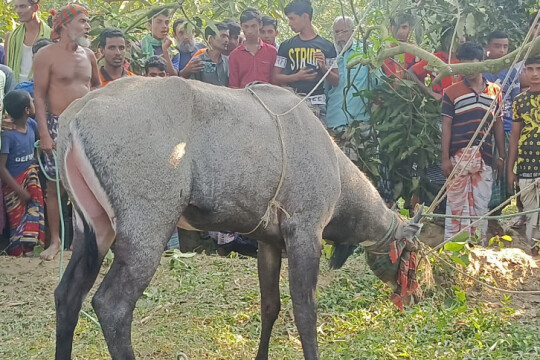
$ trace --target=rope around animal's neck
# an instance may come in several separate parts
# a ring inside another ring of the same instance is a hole
[[[392,221],[386,233],[381,240],[377,241],[372,245],[379,245],[376,247],[380,248],[383,244],[384,246],[386,242],[394,232],[396,228],[396,217],[399,216],[395,213],[393,213],[392,216]],[[369,250],[369,246],[364,246],[365,250],[370,253],[372,254],[379,255],[384,255],[388,254],[389,251],[382,252],[378,251],[373,251]],[[362,243],[359,244],[362,245]]]

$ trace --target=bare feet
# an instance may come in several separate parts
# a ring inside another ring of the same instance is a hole
[[[51,240],[51,243],[48,248],[41,253],[40,256],[41,259],[46,261],[50,261],[54,259],[55,257],[59,252],[61,248],[61,243],[59,239],[57,240]]]

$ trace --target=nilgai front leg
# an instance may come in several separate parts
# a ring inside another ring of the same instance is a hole
[[[306,221],[297,221],[296,224],[292,223],[282,227],[287,248],[289,271],[289,283],[295,321],[300,337],[303,349],[304,357],[307,360],[314,360],[319,359],[316,329],[317,316],[316,307],[316,288],[318,277],[321,252],[321,234],[316,234],[312,228],[300,228],[298,224],[310,224]]]

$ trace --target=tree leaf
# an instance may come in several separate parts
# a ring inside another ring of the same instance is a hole
[[[449,242],[444,245],[444,249],[450,251],[454,252],[458,252],[462,250],[466,244],[462,243]]]
[[[476,33],[476,21],[473,13],[469,13],[466,18],[465,24],[467,35],[469,35],[474,36]]]
[[[505,235],[500,238],[506,241],[511,242],[513,241],[513,238],[512,237],[508,235]]]
[[[452,260],[458,264],[462,265],[463,267],[467,267],[467,266],[460,257],[456,256],[450,256],[451,260]]]
[[[459,243],[464,243],[468,241],[469,239],[469,234],[466,232],[462,232],[453,238],[452,242]]]

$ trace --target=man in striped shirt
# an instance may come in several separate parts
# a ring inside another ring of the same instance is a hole
[[[444,176],[448,178],[455,167],[457,171],[448,184],[448,195],[446,211],[446,215],[475,216],[481,216],[487,213],[492,190],[493,174],[493,166],[500,175],[504,168],[504,159],[506,155],[504,144],[504,129],[502,117],[498,116],[494,123],[492,130],[495,135],[495,139],[499,155],[497,159],[493,159],[492,137],[490,133],[483,139],[494,116],[501,100],[501,92],[499,86],[485,80],[481,74],[464,75],[463,80],[445,89],[443,97],[442,122],[442,171]],[[484,49],[478,44],[467,42],[458,49],[457,56],[461,62],[475,62],[482,61],[484,57]],[[445,226],[445,240],[459,233],[472,223],[472,220],[460,219],[446,219]],[[488,111],[487,119],[475,139],[470,148],[466,150],[468,144]],[[485,245],[486,239],[487,221],[482,221],[481,239]],[[476,233],[476,227],[470,227],[467,232],[472,236]],[[489,112],[492,101],[498,102]]]

